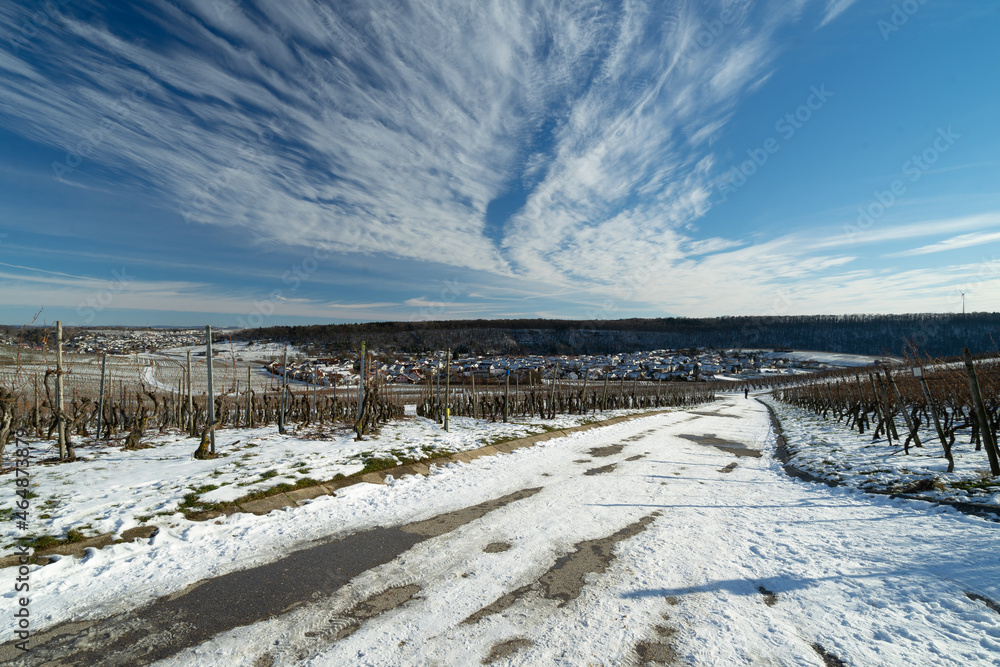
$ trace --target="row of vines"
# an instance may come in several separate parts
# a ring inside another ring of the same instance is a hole
[[[423,386],[417,405],[417,415],[442,421],[446,405],[452,416],[461,416],[493,421],[535,417],[553,419],[559,414],[584,414],[624,409],[650,409],[694,405],[715,400],[715,388],[705,383],[691,383],[632,381],[618,380],[612,384],[607,381],[589,386],[585,383],[561,383],[550,380],[548,384],[529,383],[526,388],[520,385],[496,384],[477,387],[473,384],[463,384],[447,389],[429,384]]]
[[[402,398],[373,373],[365,384],[362,397],[357,388],[298,388],[294,385],[283,385],[278,377],[271,387],[268,382],[241,382],[225,375],[219,378],[220,388],[212,400],[206,393],[188,392],[184,376],[175,388],[167,389],[144,372],[145,366],[132,369],[121,363],[105,374],[102,400],[100,376],[75,371],[71,363],[63,370],[64,400],[60,410],[54,387],[57,369],[43,365],[0,369],[0,465],[3,461],[5,448],[15,435],[51,440],[55,438],[61,416],[68,447],[68,459],[75,458],[73,442],[104,442],[137,449],[150,433],[178,430],[201,439],[203,447],[211,432],[224,428],[257,427],[277,424],[283,429],[325,425],[354,427],[363,435],[404,414]],[[360,397],[362,408],[359,414],[358,405]]]
[[[862,369],[836,379],[781,389],[775,392],[778,400],[807,409],[827,419],[837,420],[860,434],[870,433],[873,441],[884,439],[891,445],[899,446],[906,455],[912,447],[940,446],[950,473],[954,470],[953,448],[958,437],[965,437],[989,458],[992,475],[1000,474],[1000,458],[996,449],[996,434],[1000,427],[1000,360],[987,360],[974,365],[971,358],[966,362],[949,362],[934,361],[921,365],[912,362],[903,368]]]

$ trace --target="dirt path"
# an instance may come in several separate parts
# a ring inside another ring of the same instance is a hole
[[[497,499],[397,528],[377,528],[297,551],[276,562],[204,581],[146,606],[99,622],[76,623],[60,625],[35,638],[32,654],[21,657],[7,645],[0,650],[0,659],[15,664],[79,665],[144,665],[160,660],[230,629],[281,615],[307,602],[329,596],[359,574],[390,561],[419,542],[441,536],[496,509],[531,496],[542,489],[532,487]],[[411,585],[379,593],[355,606],[345,614],[347,619],[329,638],[339,639],[350,634],[360,623],[409,600],[420,589]]]
[[[295,553],[274,563],[216,578],[134,613],[124,613],[99,624],[65,626],[67,632],[20,664],[144,664],[163,656],[162,665],[427,665],[902,664],[918,656],[923,664],[989,664],[1000,655],[1000,616],[989,603],[998,598],[984,582],[1000,580],[996,533],[982,520],[929,514],[925,510],[787,478],[772,455],[773,437],[766,408],[742,397],[721,400],[712,410],[666,414],[552,440],[533,448],[379,486],[352,487],[353,502],[389,506],[407,496],[433,508],[495,488],[493,500],[386,528],[373,528]],[[349,500],[332,498],[287,512],[288,521],[335,512]]]

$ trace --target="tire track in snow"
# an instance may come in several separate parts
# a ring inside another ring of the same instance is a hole
[[[201,643],[222,632],[284,614],[308,602],[331,596],[360,574],[387,563],[419,543],[447,533],[490,512],[538,493],[542,488],[528,488],[482,503],[396,528],[374,528],[298,551],[277,561],[194,584],[183,591],[165,597],[145,607],[96,622],[78,632],[68,633],[60,625],[34,638],[32,652],[19,656],[8,646],[3,647],[0,657],[18,665],[143,665],[169,657],[182,650]],[[356,592],[344,612],[330,620],[335,635],[366,619],[366,609],[380,609],[385,599],[401,591],[413,596],[420,572],[408,572],[402,579],[363,599]]]

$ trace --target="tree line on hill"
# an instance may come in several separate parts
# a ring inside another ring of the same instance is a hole
[[[853,354],[902,356],[913,351],[934,357],[958,355],[964,346],[976,353],[995,352],[1000,344],[1000,312],[963,314],[839,315],[793,316],[740,316],[709,318],[656,318],[589,321],[538,319],[522,320],[454,320],[407,322],[373,322],[333,325],[279,326],[243,330],[233,335],[234,340],[286,342],[316,354],[332,354],[360,349],[362,341],[378,351],[410,354],[452,347],[456,354],[610,354],[654,349],[703,348],[752,348],[797,349]]]

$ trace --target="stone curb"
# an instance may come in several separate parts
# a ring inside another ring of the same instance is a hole
[[[442,456],[337,480],[330,480],[319,484],[278,493],[218,510],[188,514],[187,519],[194,521],[205,521],[242,512],[257,515],[264,515],[276,510],[299,506],[315,498],[327,495],[335,495],[335,490],[360,483],[384,484],[387,476],[400,477],[404,475],[429,475],[431,465],[440,465],[455,462],[467,463],[479,458],[510,452],[573,433],[676,411],[676,409],[667,409],[615,417],[610,419],[536,434]],[[159,530],[154,526],[140,526],[123,531],[121,539],[115,540],[113,534],[109,533],[87,538],[83,540],[39,549],[33,552],[32,561],[43,565],[52,562],[48,555],[84,556],[88,548],[98,549],[112,544],[151,538]],[[14,555],[0,558],[0,569],[20,564],[20,556]]]
[[[88,548],[99,549],[109,545],[151,538],[160,530],[155,526],[138,526],[122,532],[122,537],[116,540],[111,533],[103,534],[74,542],[60,544],[35,550],[31,557],[32,561],[43,566],[53,561],[48,557],[54,555],[73,556],[83,556]],[[0,569],[21,564],[21,556],[15,554],[0,558]]]

